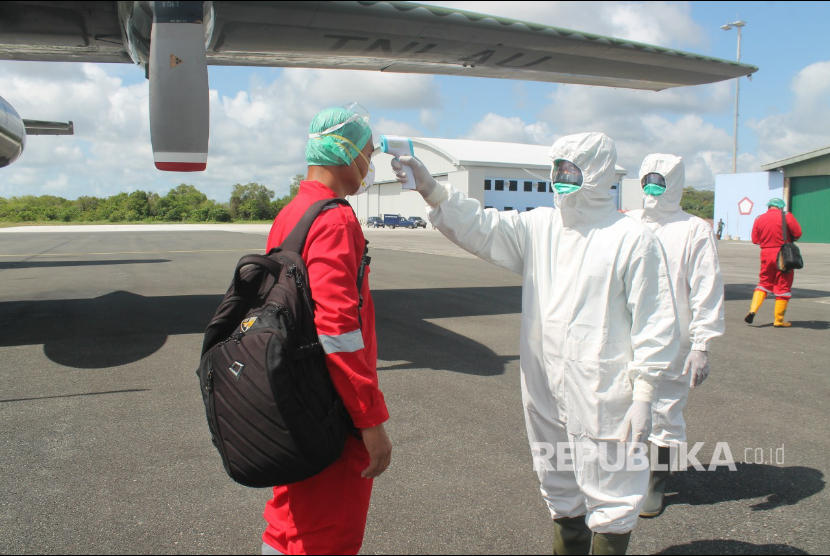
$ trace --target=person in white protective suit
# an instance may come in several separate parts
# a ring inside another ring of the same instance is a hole
[[[683,415],[690,389],[700,385],[709,375],[708,348],[711,340],[724,334],[724,289],[712,227],[702,219],[682,211],[680,204],[685,180],[683,158],[669,154],[649,154],[642,162],[639,174],[644,194],[644,209],[629,211],[627,215],[644,224],[655,233],[664,248],[676,301],[678,322],[681,339],[679,352],[672,364],[673,368],[682,370],[679,377],[662,383],[658,389],[657,399],[653,404],[653,420],[650,441],[657,448],[659,468],[652,471],[648,494],[640,515],[646,517],[653,517],[662,513],[665,482],[669,474],[670,448],[686,442],[685,423]]]
[[[550,151],[556,208],[542,207],[522,213],[487,209],[450,186],[439,185],[417,158],[404,156],[391,162],[399,181],[411,171],[418,190],[432,208],[428,218],[450,240],[483,259],[523,275],[520,345],[521,388],[528,436],[542,494],[554,521],[554,553],[593,554],[625,553],[649,480],[648,462],[636,468],[622,465],[635,442],[645,442],[650,431],[651,405],[655,391],[676,355],[678,334],[674,304],[666,263],[659,242],[647,228],[616,211],[610,189],[615,176],[616,149],[613,140],[601,133],[584,133],[563,137],[555,142]],[[569,448],[572,462],[565,456],[563,447]]]

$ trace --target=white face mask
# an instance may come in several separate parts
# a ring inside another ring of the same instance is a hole
[[[360,186],[355,194],[355,195],[359,195],[363,193],[374,184],[375,174],[375,168],[372,161],[370,161],[366,176],[362,181]]]

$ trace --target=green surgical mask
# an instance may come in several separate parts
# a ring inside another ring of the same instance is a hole
[[[654,184],[646,184],[643,188],[644,194],[654,196],[656,197],[661,195],[666,192],[666,188],[662,186]]]
[[[564,195],[573,193],[581,189],[581,186],[572,184],[564,183],[554,183],[553,187],[558,194]]]

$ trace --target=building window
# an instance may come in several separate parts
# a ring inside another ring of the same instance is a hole
[[[541,192],[542,193],[547,192],[548,188],[547,186],[547,182],[542,181],[538,181],[540,182],[537,182],[537,192]]]
[[[495,186],[495,190],[498,191],[504,191],[504,180],[496,179],[495,181],[494,179]]]
[[[510,180],[509,183],[509,191],[516,192],[518,187],[518,181],[516,180]]]
[[[492,186],[492,180],[490,179],[485,179],[484,182],[484,190],[488,191],[491,190]]]
[[[524,191],[527,192],[532,192],[533,186],[533,182],[531,181],[524,181]]]

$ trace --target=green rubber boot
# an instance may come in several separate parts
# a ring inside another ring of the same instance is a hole
[[[622,534],[602,533],[593,533],[593,539],[591,553],[593,555],[623,555],[626,553],[630,538],[631,532]]]
[[[585,521],[585,515],[582,516],[569,518],[559,518],[554,520],[554,534],[553,555],[588,555],[591,543],[591,532]]]
[[[651,472],[648,490],[640,513],[640,517],[655,517],[661,514],[664,508],[664,496],[666,483],[671,471],[659,471],[655,470]],[[659,446],[659,447],[652,444],[651,449],[658,448],[658,463],[666,466],[670,466],[670,448]]]

